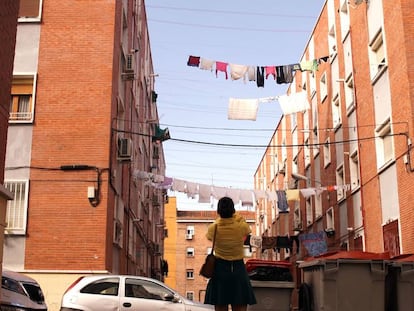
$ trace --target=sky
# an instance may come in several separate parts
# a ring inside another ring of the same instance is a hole
[[[190,55],[233,64],[261,66],[274,66],[298,63],[303,53],[324,4],[326,0],[262,0],[258,1],[236,0],[205,1],[191,0],[145,0],[154,72],[156,73],[155,88],[160,127],[169,129],[171,139],[163,142],[166,165],[166,176],[191,182],[231,188],[246,189],[254,189],[254,175],[282,115],[280,107],[277,101],[259,104],[256,120],[228,120],[228,104],[230,98],[253,99],[273,97],[285,94],[289,84],[277,84],[271,76],[266,80],[263,88],[258,88],[255,82],[226,79],[223,72],[215,73],[186,65]]]

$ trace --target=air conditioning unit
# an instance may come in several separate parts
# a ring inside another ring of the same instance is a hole
[[[118,157],[117,157],[119,161],[131,161],[132,157],[132,140],[129,138],[119,138],[118,141]]]
[[[193,235],[191,234],[186,234],[186,240],[192,240],[193,239]]]
[[[135,70],[135,55],[133,54],[127,54],[126,56],[125,69],[125,73],[133,73]]]

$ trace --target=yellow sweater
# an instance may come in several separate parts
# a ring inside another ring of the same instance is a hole
[[[245,237],[251,232],[250,226],[246,222],[244,218],[240,214],[235,213],[232,218],[217,218],[213,224],[209,225],[208,230],[206,234],[207,239],[212,240],[214,235],[215,224],[217,225],[217,229],[215,245],[214,249],[216,257],[228,260],[236,260],[243,259],[243,245]]]

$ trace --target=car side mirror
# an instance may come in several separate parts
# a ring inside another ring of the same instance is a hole
[[[167,294],[164,295],[164,300],[174,302],[178,302],[180,301],[180,297],[177,295],[175,295],[171,293]]]

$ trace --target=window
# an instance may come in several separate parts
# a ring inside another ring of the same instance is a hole
[[[43,0],[20,0],[19,15],[19,22],[28,21],[39,21],[41,17],[42,1]]]
[[[128,297],[138,298],[159,300],[163,300],[163,297],[170,296],[175,294],[163,286],[158,284],[151,281],[144,280],[132,278],[127,278],[125,281],[125,296]]]
[[[329,49],[331,57],[335,55],[336,55],[337,51],[336,46],[336,41],[335,26],[336,25],[332,24],[329,30],[328,35],[328,39]]]
[[[327,82],[326,71],[322,76],[320,80],[320,101],[321,103],[326,99],[327,95]]]
[[[11,93],[9,121],[9,123],[29,123],[33,122],[34,103],[35,85],[36,80],[35,76],[14,76],[13,79]]]
[[[376,141],[377,157],[377,164],[378,168],[382,167],[388,163],[393,160],[394,155],[393,146],[393,138],[391,129],[391,125],[389,120],[388,120],[376,129],[376,134],[378,138]]]
[[[331,153],[330,142],[330,138],[327,138],[325,142],[323,147],[324,157],[324,166],[325,168],[330,164],[331,160]]]
[[[29,184],[28,180],[15,180],[13,181],[5,181],[4,185],[9,191],[13,193],[14,199],[7,202],[6,221],[6,227],[5,234],[13,234],[22,235],[26,234],[27,213],[28,203],[28,192]]]
[[[350,155],[349,160],[350,170],[351,190],[353,190],[359,187],[360,183],[359,172],[359,163],[358,154],[356,150],[355,152]]]
[[[337,200],[339,201],[345,198],[344,180],[345,180],[343,163],[341,165],[337,167],[336,172],[337,194]]]
[[[369,56],[370,66],[371,80],[373,80],[381,73],[383,68],[385,68],[386,64],[386,58],[384,46],[382,30],[380,29],[369,44]]]
[[[346,108],[348,115],[354,108],[354,89],[353,78],[352,74],[346,79],[345,84],[345,98]]]
[[[194,279],[194,270],[192,269],[187,269],[186,272],[186,278],[189,279]]]
[[[349,32],[349,29],[350,21],[348,9],[349,1],[347,0],[342,0],[341,2],[339,13],[340,13],[341,33],[342,39],[343,41]]]
[[[339,96],[340,95],[336,94],[332,102],[332,116],[333,126],[334,128],[338,128],[341,124],[341,112]]]
[[[188,235],[194,235],[194,226],[187,226],[186,233]]]
[[[186,240],[192,240],[194,235],[194,226],[187,226],[186,230],[186,234],[185,236]]]
[[[190,247],[188,247],[186,251],[187,257],[194,257],[195,252],[194,248]]]
[[[116,296],[118,295],[119,283],[119,278],[115,277],[108,277],[110,278],[106,278],[98,280],[87,285],[79,291],[82,293],[93,294],[100,295],[105,295]]]
[[[192,291],[187,291],[186,294],[186,298],[190,300],[194,300],[194,292]]]

